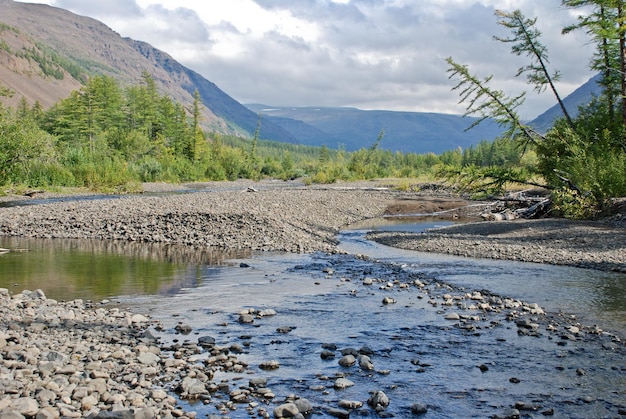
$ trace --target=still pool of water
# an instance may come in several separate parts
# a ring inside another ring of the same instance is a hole
[[[365,240],[365,230],[373,228],[403,229],[401,225],[387,221],[387,225],[361,227],[340,233],[341,247],[352,255],[367,255],[365,259],[347,255],[315,255],[224,253],[210,249],[192,250],[184,247],[118,242],[0,238],[0,247],[16,250],[0,255],[0,286],[15,291],[42,288],[49,297],[64,300],[79,298],[95,300],[110,299],[160,320],[166,329],[155,333],[166,343],[194,340],[203,335],[213,335],[219,345],[242,344],[246,350],[238,356],[250,365],[251,373],[268,377],[268,385],[277,396],[276,403],[293,393],[306,397],[317,407],[315,417],[330,417],[325,408],[337,406],[339,399],[366,401],[370,391],[383,390],[391,400],[388,412],[398,417],[407,417],[411,403],[418,402],[429,406],[428,417],[487,417],[502,413],[519,401],[538,409],[524,411],[527,418],[552,410],[556,417],[613,417],[626,407],[626,364],[622,351],[606,350],[601,341],[585,340],[561,342],[561,338],[546,333],[540,338],[517,335],[515,326],[496,313],[483,315],[472,331],[457,327],[443,316],[450,309],[428,303],[446,293],[460,294],[477,289],[538,303],[554,314],[561,311],[618,333],[626,330],[626,275],[571,268],[501,261],[482,260],[400,251]],[[339,348],[370,348],[375,371],[338,367],[337,358],[326,362],[320,358],[323,343],[333,343]],[[237,313],[247,307],[275,309],[278,315],[257,320],[251,325],[237,323]],[[362,280],[367,277],[386,282],[410,282],[418,277],[428,285],[422,290],[364,286]],[[210,405],[180,403],[202,416],[217,413],[216,404],[229,396],[218,393]],[[214,379],[227,381],[231,389],[246,384],[249,374],[221,374]],[[333,379],[341,373],[356,384],[345,390],[333,390]],[[438,219],[403,227],[412,231],[443,225]],[[277,359],[282,367],[273,371],[259,371],[260,362]],[[173,327],[181,321],[193,327],[190,335],[177,335]],[[250,417],[244,406],[226,415],[233,418]],[[396,299],[396,304],[381,304],[385,295]],[[358,415],[377,416],[365,407]],[[292,329],[288,334],[277,332],[286,326]]]
[[[44,290],[47,297],[62,300],[84,299],[97,301],[121,295],[170,295],[178,293],[181,289],[198,286],[203,282],[208,271],[218,271],[232,263],[231,258],[248,256],[250,251],[235,251],[227,252],[215,249],[194,249],[182,246],[116,241],[60,239],[30,239],[10,237],[0,237],[0,249],[10,249],[8,253],[0,254],[0,286],[14,292],[39,289]]]

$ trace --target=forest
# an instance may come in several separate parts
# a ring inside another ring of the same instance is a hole
[[[0,110],[0,131],[3,140],[0,146],[0,184],[17,188],[87,187],[94,190],[122,192],[136,190],[141,182],[168,182],[172,183],[196,181],[274,178],[283,179],[305,178],[307,182],[318,183],[387,177],[418,178],[432,178],[439,165],[485,164],[490,165],[511,160],[519,161],[518,153],[510,141],[487,142],[465,150],[454,150],[441,155],[395,153],[378,147],[384,136],[382,131],[369,148],[351,152],[340,149],[306,146],[258,139],[258,132],[250,139],[205,132],[201,127],[200,99],[196,93],[193,109],[188,110],[158,92],[153,79],[147,72],[136,86],[123,87],[112,77],[102,76],[93,77],[78,91],[45,111],[37,104],[30,106],[23,100],[16,109],[4,108]],[[259,124],[264,123],[260,115]]]
[[[445,181],[452,186],[476,195],[499,194],[511,187],[543,187],[551,192],[554,209],[561,215],[576,218],[593,217],[610,203],[612,198],[626,196],[626,21],[621,1],[563,0],[563,5],[573,8],[585,7],[593,12],[582,15],[577,23],[562,31],[584,30],[598,48],[590,67],[601,75],[602,94],[580,109],[576,117],[569,116],[555,87],[560,72],[550,70],[547,49],[541,42],[535,19],[528,19],[519,12],[496,12],[498,23],[511,30],[511,38],[495,38],[511,46],[511,53],[528,57],[529,64],[517,70],[537,92],[552,91],[564,114],[547,133],[538,133],[521,121],[515,110],[524,102],[525,92],[513,97],[490,87],[491,76],[483,78],[473,74],[468,67],[448,58],[450,79],[456,80],[461,102],[467,104],[467,115],[479,116],[475,124],[490,118],[507,129],[503,137],[467,148],[450,150],[438,155],[391,152],[380,147],[385,131],[373,138],[370,146],[351,152],[341,148],[315,147],[263,140],[258,135],[263,118],[259,116],[257,132],[250,138],[220,135],[202,130],[201,101],[196,91],[191,110],[158,92],[152,76],[145,72],[137,85],[123,86],[110,76],[93,76],[78,90],[45,111],[38,102],[30,106],[24,99],[16,108],[0,107],[0,183],[4,190],[16,191],[37,188],[51,189],[73,187],[120,193],[140,190],[141,182],[180,182],[268,178],[289,179],[301,178],[307,183],[331,183],[341,180],[358,180],[378,178],[402,178],[407,188],[419,181]],[[12,95],[9,88],[0,88],[0,95]]]

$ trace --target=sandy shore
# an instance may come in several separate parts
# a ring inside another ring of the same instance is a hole
[[[335,236],[340,229],[355,222],[384,215],[422,214],[437,212],[443,218],[465,218],[468,222],[430,232],[417,234],[379,232],[370,234],[370,238],[384,244],[406,249],[478,257],[578,266],[587,268],[626,272],[626,218],[619,214],[606,221],[576,221],[557,219],[498,221],[478,222],[480,213],[489,207],[489,203],[470,202],[442,190],[424,189],[419,192],[405,192],[391,189],[383,182],[364,182],[305,187],[300,183],[239,181],[184,185],[148,184],[144,186],[146,194],[113,199],[73,200],[69,198],[45,204],[0,208],[0,235],[57,238],[88,238],[167,243],[195,246],[215,246],[226,249],[242,249],[297,252],[337,252]]]

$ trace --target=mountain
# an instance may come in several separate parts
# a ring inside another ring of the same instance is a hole
[[[112,76],[125,86],[139,83],[143,72],[147,71],[154,79],[158,90],[190,108],[193,103],[193,94],[197,88],[204,105],[203,123],[207,129],[227,134],[250,136],[257,127],[258,115],[239,103],[201,75],[183,66],[166,53],[155,48],[144,42],[122,37],[99,21],[46,5],[15,2],[11,0],[0,0],[0,87],[8,88],[15,93],[12,98],[4,100],[5,104],[16,105],[23,97],[31,104],[38,100],[45,108],[50,106],[79,88],[88,77],[95,75],[105,75]],[[288,132],[270,122],[262,125],[261,137],[281,141],[295,141]]]
[[[602,92],[601,87],[598,83],[602,75],[598,74],[589,80],[569,95],[563,99],[565,107],[572,118],[575,118],[578,114],[580,106],[588,104],[591,100],[593,96],[599,96]],[[556,104],[537,117],[529,124],[539,132],[546,133],[552,126],[556,119],[563,117],[562,109]]]
[[[379,148],[395,151],[423,153],[431,152],[438,153],[460,147],[466,148],[483,140],[492,140],[502,133],[502,128],[491,122],[486,121],[470,130],[466,130],[475,119],[458,115],[431,113],[366,110],[344,107],[335,108],[327,107],[277,107],[259,104],[247,104],[249,108],[262,116],[262,121],[269,121],[281,127],[298,139],[298,143],[308,145],[325,145],[331,148],[342,146],[349,151],[370,147],[374,144],[381,130],[384,130],[384,136]]]
[[[47,5],[22,3],[9,0],[0,0],[0,90],[8,89],[15,94],[10,98],[0,97],[2,103],[16,106],[23,97],[31,104],[37,101],[47,108],[81,87],[88,78],[95,75],[107,75],[115,78],[123,85],[133,85],[141,82],[143,72],[148,72],[154,79],[159,91],[191,109],[194,93],[197,89],[203,102],[202,121],[205,128],[219,133],[250,137],[255,130],[261,115],[260,138],[316,146],[325,145],[331,148],[344,147],[348,152],[373,145],[382,129],[385,133],[379,148],[395,151],[424,153],[429,152],[439,153],[460,147],[466,148],[483,140],[492,140],[502,132],[501,127],[487,121],[470,130],[465,131],[476,119],[448,114],[362,110],[351,108],[306,107],[277,107],[258,104],[242,105],[200,74],[183,66],[165,52],[161,51],[142,41],[124,38],[99,21]],[[588,102],[593,94],[599,94],[596,76],[563,100],[569,111],[576,116],[579,105]],[[530,123],[540,131],[546,131],[561,113],[556,105]]]

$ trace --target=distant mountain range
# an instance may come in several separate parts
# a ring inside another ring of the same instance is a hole
[[[493,140],[503,131],[496,124],[486,122],[468,131],[473,119],[448,114],[359,110],[354,108],[282,107],[254,104],[244,106],[201,75],[183,66],[166,53],[155,48],[144,42],[122,37],[99,21],[46,5],[0,0],[0,87],[8,88],[15,94],[10,98],[0,97],[0,102],[15,106],[23,97],[31,104],[38,100],[44,107],[49,107],[75,90],[79,89],[88,78],[95,75],[107,75],[115,78],[123,85],[138,84],[144,71],[152,75],[159,90],[191,109],[195,89],[199,92],[204,105],[202,119],[205,129],[225,134],[251,137],[261,117],[260,138],[286,142],[334,148],[343,147],[349,151],[372,146],[383,129],[385,134],[379,148],[403,152],[438,153],[460,147],[466,148],[483,140]],[[547,126],[554,116],[550,109],[535,121],[541,126]],[[573,102],[583,101],[586,93],[582,91]]]
[[[459,147],[465,148],[484,140],[493,140],[503,131],[500,127],[487,121],[470,130],[466,131],[474,119],[451,114],[365,110],[343,107],[338,108],[320,107],[276,107],[258,104],[248,104],[250,109],[261,115],[262,119],[279,126],[292,134],[301,144],[318,145],[324,144],[330,148],[344,147],[349,151],[371,147],[375,142],[380,132],[384,129],[384,136],[379,148],[395,151],[424,153],[429,152],[439,153]]]

